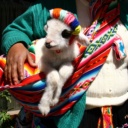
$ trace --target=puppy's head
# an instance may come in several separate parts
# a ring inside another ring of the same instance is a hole
[[[50,14],[52,19],[48,21],[44,28],[47,34],[46,37],[46,42],[45,44],[46,48],[53,50],[62,49],[66,48],[73,43],[73,39],[71,43],[71,38],[74,39],[71,37],[78,37],[75,39],[78,39],[83,44],[87,46],[89,43],[88,39],[81,31],[81,27],[79,23],[79,22],[75,16],[75,15],[70,12],[67,11],[60,8],[57,8],[50,10]]]
[[[47,34],[46,35],[46,39],[45,44],[46,48],[51,49],[49,50],[54,50],[67,48],[69,44],[69,40],[72,34],[71,35],[72,31],[71,28],[67,25],[61,21],[57,19],[53,19],[55,18],[51,19],[50,19],[44,27],[44,31],[45,30]]]

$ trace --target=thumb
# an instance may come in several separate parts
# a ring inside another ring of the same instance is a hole
[[[37,67],[37,63],[36,65],[35,61],[29,53],[28,58],[28,64],[29,62],[30,66],[35,67]]]

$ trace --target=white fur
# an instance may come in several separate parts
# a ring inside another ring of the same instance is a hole
[[[38,41],[35,48],[36,54],[36,62],[38,65],[40,70],[46,73],[46,81],[47,85],[45,89],[44,93],[41,99],[38,108],[39,106],[39,109],[43,115],[47,115],[48,114],[50,110],[50,106],[52,106],[58,103],[60,95],[61,95],[62,88],[69,77],[72,75],[74,68],[72,64],[73,59],[77,57],[79,54],[79,48],[77,42],[77,40],[81,40],[82,44],[87,45],[89,44],[88,41],[87,37],[85,36],[81,33],[79,35],[70,46],[69,43],[69,38],[67,39],[63,38],[61,34],[64,29],[71,30],[71,28],[62,22],[58,20],[54,19],[52,19],[48,21],[46,26],[43,28],[46,30],[47,34],[46,38],[43,38]],[[46,42],[49,46],[50,44],[50,48],[47,48],[46,46]],[[57,52],[59,49],[60,53]]]

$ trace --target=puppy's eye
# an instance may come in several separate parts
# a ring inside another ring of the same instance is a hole
[[[67,38],[66,39],[70,37],[72,32],[66,29],[64,30],[63,30],[61,34],[63,38]]]
[[[48,25],[45,25],[44,28],[45,31],[49,30],[48,29]]]

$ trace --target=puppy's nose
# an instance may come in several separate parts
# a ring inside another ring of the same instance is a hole
[[[45,43],[46,48],[50,49],[52,46],[51,47],[50,43],[46,42]]]

